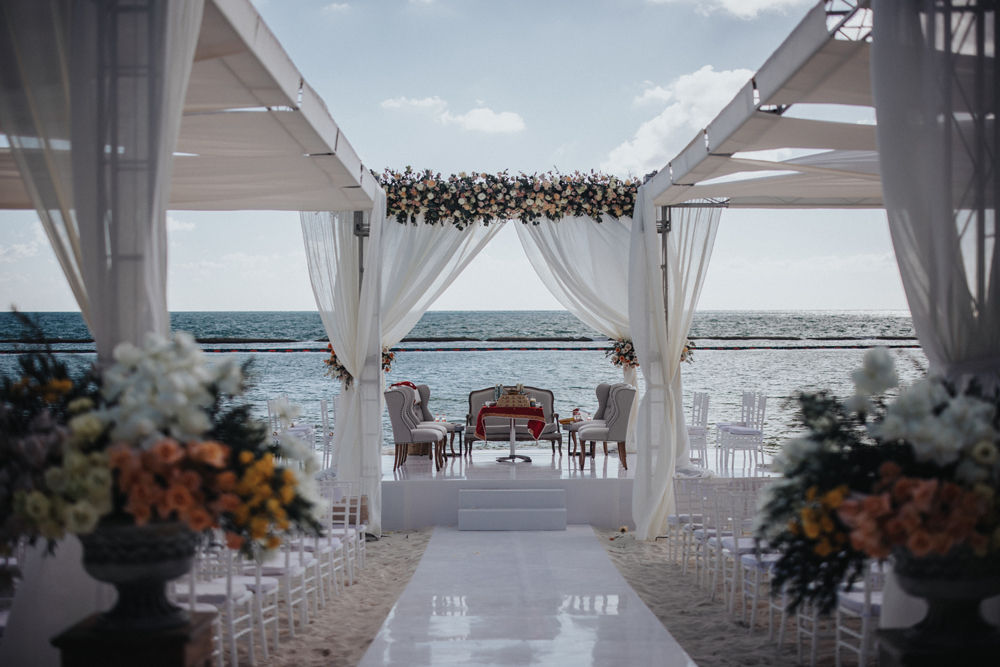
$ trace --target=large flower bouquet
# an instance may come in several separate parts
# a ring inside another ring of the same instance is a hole
[[[986,396],[975,383],[962,390],[941,379],[925,378],[900,391],[895,403],[887,403],[882,393],[898,384],[894,364],[888,350],[874,349],[865,354],[863,367],[854,372],[856,394],[844,402],[825,392],[799,394],[799,418],[806,434],[787,443],[774,463],[783,478],[770,487],[758,518],[757,535],[783,553],[774,570],[773,590],[780,590],[787,582],[794,606],[809,599],[828,611],[835,603],[838,588],[844,580],[854,581],[868,558],[884,559],[892,554],[908,560],[946,557],[969,571],[1000,573],[1000,449],[1000,414],[996,395]]]
[[[3,471],[0,493],[0,536],[8,547],[20,536],[54,542],[68,533],[87,535],[102,522],[121,525],[179,521],[195,531],[224,528],[230,545],[254,556],[279,545],[281,533],[292,527],[317,530],[320,501],[312,477],[317,468],[311,451],[289,436],[272,445],[265,425],[251,418],[249,406],[234,400],[244,389],[243,370],[228,358],[210,365],[190,335],[178,332],[169,340],[151,335],[142,350],[126,343],[115,348],[115,363],[100,373],[91,371],[74,379],[51,351],[30,353],[20,359],[22,377],[15,381],[5,378],[0,386],[0,463]]]
[[[513,220],[535,224],[543,218],[555,221],[572,216],[587,216],[599,222],[604,214],[613,218],[632,215],[640,181],[636,179],[622,180],[610,175],[576,172],[571,175],[556,173],[511,176],[504,172],[500,174],[462,173],[445,178],[428,170],[419,173],[408,166],[402,173],[385,169],[379,180],[387,195],[387,215],[396,217],[400,223],[415,222],[418,215],[423,215],[424,221],[431,224],[450,222],[461,229],[478,221]]]

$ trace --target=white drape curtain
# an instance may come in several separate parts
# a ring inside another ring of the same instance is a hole
[[[637,460],[633,494],[633,512],[637,539],[654,539],[666,532],[667,518],[674,506],[673,483],[674,473],[685,468],[697,475],[689,461],[689,445],[683,406],[680,360],[710,260],[721,213],[720,208],[679,208],[672,211],[672,231],[667,235],[668,307],[664,305],[661,238],[657,231],[652,197],[643,186],[638,191],[631,235],[629,299],[630,327],[646,385],[637,420]]]
[[[413,327],[429,307],[496,234],[502,225],[472,225],[461,231],[451,224],[427,225],[419,218],[417,224],[403,224],[385,217],[385,195],[380,191],[364,250],[364,276],[359,290],[359,253],[353,213],[301,213],[301,224],[312,285],[322,321],[335,351],[355,380],[350,388],[342,387],[333,441],[338,478],[361,479],[369,502],[370,532],[380,535],[382,419],[384,380],[381,370],[381,348],[396,345]]]
[[[5,65],[0,92],[0,120],[47,234],[96,343],[99,358],[107,363],[116,344],[122,341],[141,343],[146,332],[169,333],[169,317],[166,305],[166,209],[184,99],[201,22],[203,0],[151,3],[147,10],[116,11],[119,3],[66,1],[50,3],[8,3],[5,7],[1,40]]]
[[[183,104],[201,23],[203,0],[156,1],[140,8],[131,2],[60,0],[52,2],[4,2],[0,27],[0,122],[52,246],[95,340],[99,361],[107,363],[119,341],[141,342],[147,332],[169,333],[169,317],[166,305],[166,209]],[[82,572],[79,543],[72,539],[62,541],[54,559],[32,549],[25,567],[25,579],[14,602],[0,652],[0,665],[59,665],[59,655],[48,641],[53,635],[113,600],[113,593]]]
[[[526,255],[542,282],[562,305],[584,323],[606,336],[616,339],[630,339],[628,300],[629,258],[632,219],[627,217],[616,219],[605,216],[600,223],[589,217],[568,217],[557,222],[545,221],[537,225],[517,223],[517,232]],[[633,401],[626,443],[627,452],[635,452],[635,424],[640,402]],[[623,371],[623,380],[638,388],[637,372],[633,367]]]
[[[990,390],[1000,381],[1000,248],[996,241],[996,205],[1000,192],[1000,178],[996,163],[998,100],[995,79],[996,32],[993,3],[932,3],[903,0],[875,0],[871,63],[872,85],[878,119],[877,132],[881,180],[892,240],[914,327],[930,365],[929,371],[961,383],[974,378]],[[880,624],[884,627],[906,627],[920,620],[927,609],[924,601],[904,594],[890,573]],[[1000,597],[983,604],[984,615],[994,623],[1000,622]]]
[[[383,269],[381,306],[382,310],[382,347],[390,347],[399,343],[409,333],[432,304],[495,236],[505,223],[499,222],[488,225],[474,224],[460,230],[451,223],[427,225],[419,215],[416,224],[402,224],[393,219],[387,219],[382,235]]]

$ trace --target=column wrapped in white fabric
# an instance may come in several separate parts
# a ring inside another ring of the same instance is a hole
[[[641,401],[636,429],[637,459],[633,496],[633,517],[636,523],[637,539],[653,539],[667,532],[667,516],[673,512],[673,476],[679,467],[690,468],[688,435],[684,415],[681,381],[680,360],[710,260],[721,212],[719,208],[686,208],[673,210],[672,232],[668,235],[669,325],[664,300],[661,250],[652,198],[643,186],[638,190],[633,221],[630,251],[629,312],[632,337],[644,375],[646,392]]]

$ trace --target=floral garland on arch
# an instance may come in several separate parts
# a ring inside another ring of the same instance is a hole
[[[402,172],[386,169],[379,179],[387,197],[387,216],[394,217],[401,223],[415,223],[418,215],[423,215],[424,221],[430,224],[450,222],[460,229],[480,221],[487,224],[496,220],[518,220],[523,223],[538,224],[543,217],[554,222],[566,217],[587,216],[600,223],[602,214],[616,218],[632,215],[640,179],[621,179],[607,174],[574,172],[571,176],[554,172],[539,174],[510,176],[506,171],[496,174],[462,172],[445,178],[428,170],[420,172],[408,167]]]

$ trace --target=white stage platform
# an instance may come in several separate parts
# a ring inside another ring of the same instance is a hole
[[[431,525],[453,526],[458,524],[459,489],[565,489],[566,495],[567,523],[614,528],[624,525],[634,529],[631,508],[635,455],[628,455],[629,471],[622,468],[615,452],[606,457],[599,450],[596,459],[587,458],[584,469],[580,471],[577,457],[552,453],[550,449],[518,449],[517,453],[530,456],[533,462],[499,463],[495,459],[508,453],[506,449],[476,450],[471,457],[449,457],[441,471],[435,471],[431,458],[411,455],[399,470],[392,471],[394,456],[382,456],[382,526],[384,530],[409,530]]]

